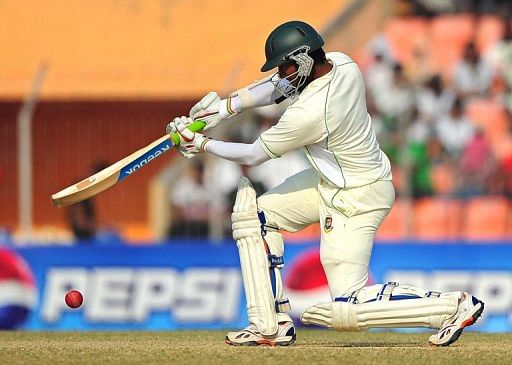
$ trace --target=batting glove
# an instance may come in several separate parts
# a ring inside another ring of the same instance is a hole
[[[205,131],[218,125],[223,120],[237,114],[237,111],[230,109],[230,99],[221,99],[216,92],[210,92],[192,107],[189,113],[190,116],[194,121],[199,119],[206,122]]]
[[[178,133],[180,140],[180,144],[177,146],[179,151],[184,157],[188,158],[192,158],[197,154],[201,152],[205,151],[205,145],[209,142],[210,138],[207,137],[200,133],[193,132],[187,127],[192,123],[192,119],[188,117],[182,116],[174,119],[169,125],[173,125],[167,130],[171,129],[171,133],[174,131]]]
[[[169,134],[173,134],[178,131],[177,130],[175,124],[175,120],[180,119],[180,118],[175,118],[175,119],[169,122],[166,127],[166,133]],[[183,123],[185,123],[187,127],[192,123],[192,120],[189,118],[183,117],[182,118],[184,118]]]

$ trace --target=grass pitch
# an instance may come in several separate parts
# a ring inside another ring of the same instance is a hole
[[[450,347],[434,348],[427,345],[428,333],[410,334],[385,332],[371,333],[346,333],[318,330],[302,330],[298,331],[298,341],[291,347],[235,347],[226,345],[223,340],[226,331],[135,332],[0,332],[0,364],[163,364],[167,363],[188,364],[206,363],[211,364],[309,364],[466,364],[512,364],[512,334],[492,334],[464,333],[458,341]]]

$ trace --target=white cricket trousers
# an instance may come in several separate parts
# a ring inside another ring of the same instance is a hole
[[[320,179],[317,171],[312,168],[300,172],[290,177],[281,184],[258,198],[258,208],[264,211],[268,226],[291,232],[297,232],[314,223],[320,222],[321,231],[320,250],[321,261],[326,274],[331,295],[333,299],[340,296],[348,296],[354,291],[364,287],[368,279],[368,272],[374,238],[379,227],[391,208],[395,197],[395,192],[391,181],[380,180],[360,187],[343,190],[332,186]]]

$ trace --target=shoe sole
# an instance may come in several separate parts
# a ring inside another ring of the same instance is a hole
[[[460,328],[454,332],[454,333],[446,343],[440,344],[435,344],[429,341],[430,346],[440,347],[444,347],[448,346],[457,341],[460,336],[465,328],[475,323],[482,314],[482,313],[484,309],[484,303],[480,301],[479,300],[480,306],[480,308],[479,308],[474,312],[472,316],[463,322],[462,323]]]
[[[296,335],[293,335],[291,339],[291,340],[283,342],[276,342],[269,339],[262,339],[255,341],[249,341],[241,343],[232,342],[226,335],[225,342],[227,344],[233,346],[284,346],[288,346],[293,344],[296,340]]]

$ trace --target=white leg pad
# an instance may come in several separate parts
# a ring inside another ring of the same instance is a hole
[[[237,240],[237,244],[241,263],[241,268],[246,297],[249,321],[257,326],[261,334],[265,336],[272,336],[278,331],[278,324],[273,293],[269,273],[268,261],[267,256],[264,250],[264,244],[262,238],[254,239],[250,237],[248,238],[241,238]]]
[[[237,194],[232,216],[233,237],[237,242],[240,258],[242,275],[246,296],[249,321],[257,326],[262,336],[274,336],[278,330],[278,318],[276,310],[276,301],[274,297],[269,270],[270,266],[268,249],[261,235],[261,226],[257,211],[256,192],[247,178],[240,177]]]
[[[312,306],[303,313],[301,320],[304,324],[311,324],[331,328],[342,331],[357,331],[373,328],[425,327],[438,329],[446,319],[450,318],[458,309],[459,292],[442,294],[437,297],[430,297],[430,292],[411,287],[395,287],[386,293],[386,285],[377,285],[375,286],[361,289],[360,293],[348,298],[348,301],[335,301]],[[407,296],[415,299],[392,299],[391,292],[398,298]]]

